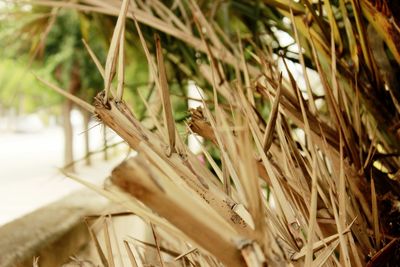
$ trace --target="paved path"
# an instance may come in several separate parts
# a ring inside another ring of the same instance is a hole
[[[32,211],[46,204],[56,200],[81,187],[79,184],[64,177],[59,173],[58,168],[62,166],[63,148],[63,138],[62,129],[58,127],[54,127],[42,130],[36,133],[0,133],[0,225],[10,221],[22,215]],[[93,180],[94,183],[99,183],[109,174],[111,170],[121,159],[123,155],[119,156],[108,162],[105,162],[98,158],[102,155],[97,155],[96,163],[91,167],[79,167],[78,172],[79,176]],[[101,146],[101,126],[97,126],[90,130],[91,140],[91,149],[98,150]],[[76,141],[75,146],[76,158],[81,158],[83,155],[83,136],[80,129],[76,129],[74,136]]]

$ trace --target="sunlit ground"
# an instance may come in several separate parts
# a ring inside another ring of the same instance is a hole
[[[13,126],[13,131],[4,129],[6,121],[3,117],[1,121],[0,132],[0,225],[11,221],[44,205],[56,200],[81,187],[78,183],[62,176],[59,169],[63,164],[63,136],[62,127],[55,125],[46,128],[33,118],[22,121],[22,125]],[[77,166],[78,175],[91,180],[96,183],[101,183],[111,170],[126,154],[111,149],[109,153],[112,159],[104,162],[102,153],[95,154],[92,161],[93,165],[89,167],[84,166],[84,161],[80,162]],[[83,146],[82,119],[77,111],[73,114],[74,132],[74,149],[76,159],[83,158],[84,154]],[[103,147],[102,140],[102,126],[92,121],[90,133],[90,146],[93,151],[99,150]],[[110,130],[108,136],[110,143],[119,142]]]

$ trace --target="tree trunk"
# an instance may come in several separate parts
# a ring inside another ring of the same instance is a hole
[[[108,150],[107,145],[108,147],[107,140],[107,128],[105,124],[103,126],[103,141],[104,151],[103,158],[104,160],[108,160],[109,156],[108,155]]]
[[[88,166],[92,165],[91,164],[90,146],[89,131],[90,113],[85,110],[81,110],[81,111],[83,118],[83,128],[84,140],[85,158],[85,164]]]
[[[63,117],[64,139],[64,162],[65,170],[70,171],[75,171],[73,151],[73,126],[71,120],[71,112],[73,107],[73,103],[70,99],[66,99],[63,106]],[[69,93],[75,95],[79,90],[81,85],[80,80],[79,67],[76,65],[72,68],[70,78],[70,82],[68,90]]]
[[[62,114],[63,118],[64,142],[64,167],[66,171],[75,171],[74,165],[73,148],[73,127],[71,121],[71,111],[73,106],[72,102],[68,99],[64,101]]]

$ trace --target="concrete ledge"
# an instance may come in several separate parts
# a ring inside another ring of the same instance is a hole
[[[13,267],[32,266],[33,258],[39,256],[39,267],[52,267],[59,266],[67,261],[70,256],[77,252],[86,245],[90,237],[85,224],[84,225],[83,217],[90,214],[99,214],[109,205],[107,200],[96,194],[87,190],[83,190],[69,195],[58,201],[35,211],[21,218],[7,224],[0,228],[0,267]]]

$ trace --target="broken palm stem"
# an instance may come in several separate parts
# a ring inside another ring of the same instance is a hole
[[[217,257],[227,266],[239,267],[246,266],[238,246],[241,237],[230,228],[226,228],[224,220],[218,220],[218,214],[214,211],[209,209],[204,201],[198,201],[188,192],[177,186],[169,179],[158,170],[139,157],[135,157],[121,164],[114,169],[112,173],[112,182],[141,201],[161,216],[165,218],[177,227],[199,245]],[[231,237],[236,236],[236,240]],[[214,219],[212,221],[209,216]]]
[[[224,220],[240,234],[250,239],[254,239],[254,232],[246,223],[232,208],[237,203],[225,193],[220,185],[216,183],[212,173],[193,156],[190,151],[184,151],[179,153],[173,153],[168,156],[168,145],[163,142],[161,137],[145,128],[141,124],[134,116],[126,105],[124,101],[117,102],[112,99],[106,104],[104,104],[104,91],[95,98],[95,112],[98,118],[126,141],[131,148],[146,155],[156,165],[171,177],[175,183],[188,187],[192,191],[203,198]]]

